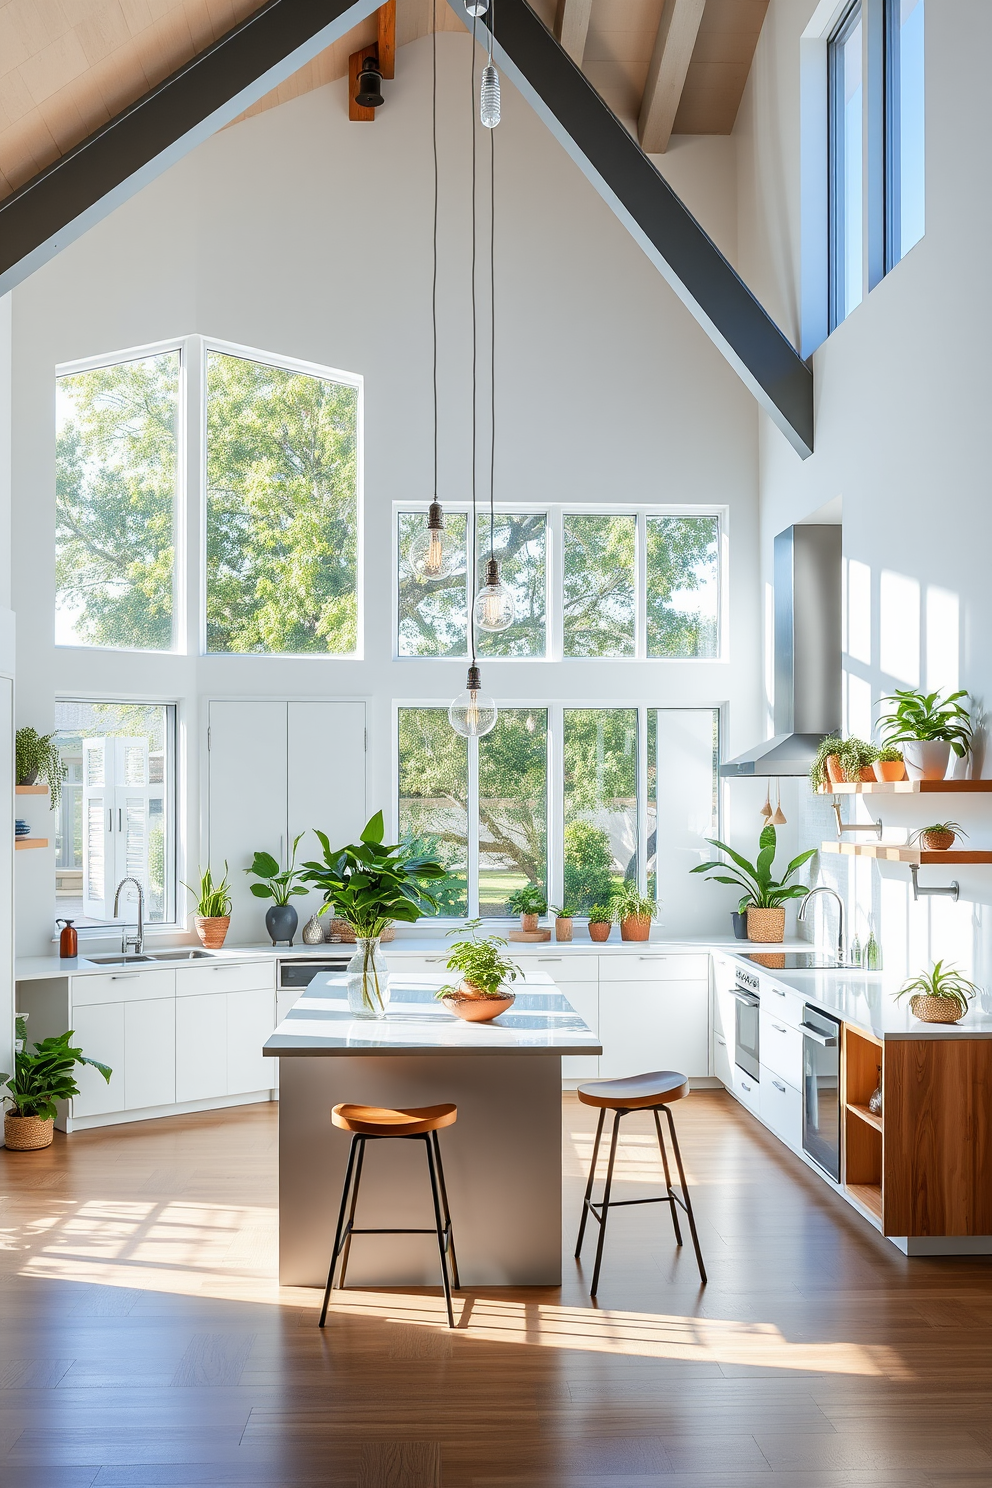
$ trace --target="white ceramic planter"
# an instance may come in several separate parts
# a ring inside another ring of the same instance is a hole
[[[937,740],[932,741],[913,740],[903,742],[902,747],[904,761],[909,779],[941,780],[946,775],[951,749],[950,742]]]

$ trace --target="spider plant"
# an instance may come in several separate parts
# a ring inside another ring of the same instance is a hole
[[[967,1012],[969,1003],[978,992],[978,988],[955,967],[950,965],[945,967],[943,960],[937,960],[931,969],[906,982],[897,994],[899,998],[910,995],[950,1001],[958,1008],[961,1015]]]

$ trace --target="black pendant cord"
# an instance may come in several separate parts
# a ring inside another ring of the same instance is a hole
[[[495,128],[490,128],[490,286],[491,332],[491,436],[489,481],[490,507],[490,562],[494,562],[494,480],[496,433],[496,410],[495,381],[496,359],[495,341],[496,329],[495,304]],[[492,8],[490,14],[490,28],[492,25]]]
[[[437,126],[437,46],[436,42],[437,0],[432,0],[432,138],[433,160],[433,225],[432,248],[433,269],[432,274],[432,376],[433,398],[433,499],[436,504],[438,497],[438,343],[437,320],[438,244],[438,220],[439,186]]]
[[[476,467],[477,445],[477,345],[476,262],[477,229],[476,216],[476,132],[475,115],[476,109],[475,86],[477,18],[473,15],[471,55],[471,106],[470,117],[472,136],[471,192],[471,297],[472,319],[472,421],[471,452],[472,460],[471,483],[472,515],[469,612],[468,617],[471,663],[475,665],[476,659],[474,608],[477,584],[476,551],[477,547],[476,526],[477,486]]]

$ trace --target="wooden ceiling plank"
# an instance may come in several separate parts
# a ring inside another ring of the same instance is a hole
[[[385,80],[392,80],[395,74],[396,30],[396,0],[386,0],[378,9],[377,16],[378,60],[381,73]]]
[[[642,148],[649,153],[663,153],[667,150],[704,11],[706,0],[665,0],[647,75],[638,124],[638,134]]]
[[[561,46],[576,64],[580,68],[583,63],[592,9],[592,0],[557,0],[557,8],[555,22],[555,34]]]

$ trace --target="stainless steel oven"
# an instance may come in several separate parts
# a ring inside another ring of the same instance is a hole
[[[840,1182],[841,1113],[840,1106],[840,1021],[810,1005],[805,1005],[802,1025],[803,1043],[803,1123],[802,1138],[804,1152],[835,1181]]]
[[[290,958],[280,958],[278,964],[278,988],[283,989],[305,989],[317,975],[340,972],[348,968],[349,954],[339,954],[329,956],[302,956]]]
[[[759,1015],[760,1005],[760,984],[758,976],[738,966],[735,970],[735,982],[732,990],[735,1001],[735,1022],[734,1057],[736,1065],[745,1073],[756,1081],[760,1080]]]

